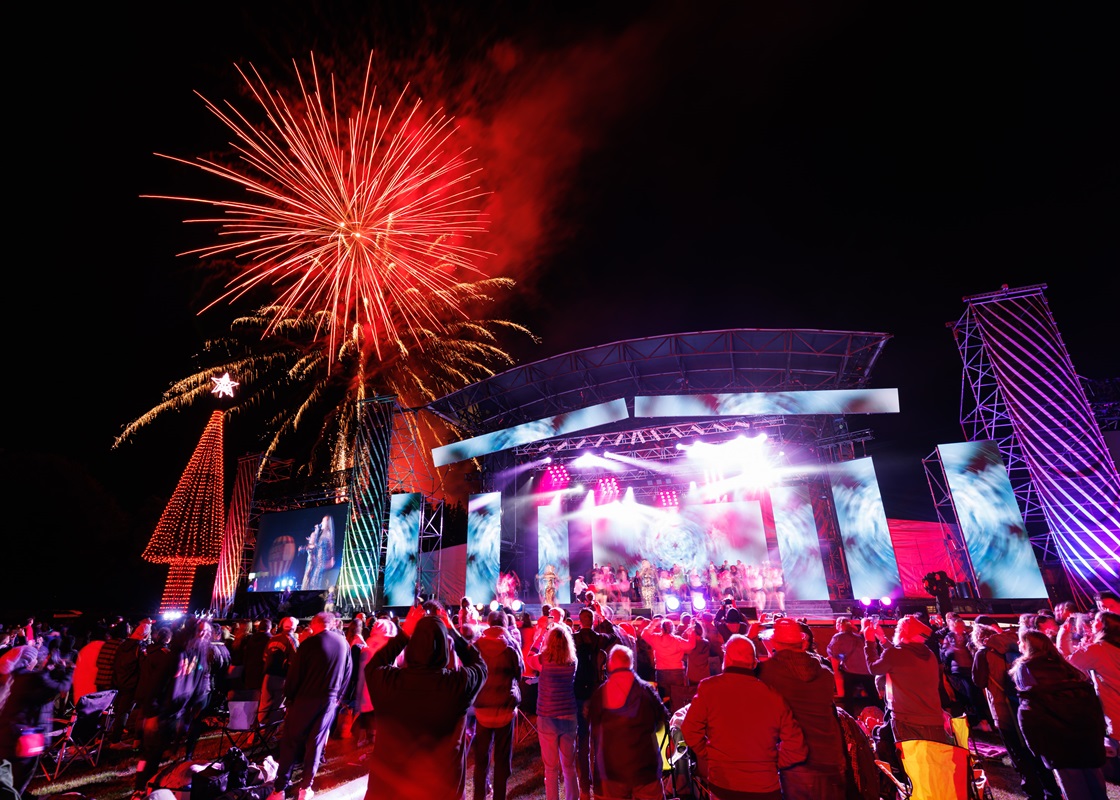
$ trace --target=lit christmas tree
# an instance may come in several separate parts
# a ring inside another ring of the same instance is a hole
[[[149,562],[168,564],[170,568],[160,607],[160,614],[187,612],[197,566],[218,564],[222,539],[224,515],[224,416],[222,411],[214,411],[175,490],[159,521],[142,557]],[[232,397],[236,382],[231,381],[228,374],[214,379],[213,395]]]

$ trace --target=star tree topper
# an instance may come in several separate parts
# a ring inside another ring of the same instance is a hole
[[[214,386],[211,393],[219,397],[224,395],[232,398],[234,394],[233,390],[239,383],[231,380],[228,372],[219,377],[211,377]]]

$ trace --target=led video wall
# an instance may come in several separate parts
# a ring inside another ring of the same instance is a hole
[[[349,513],[349,503],[328,505],[261,514],[254,561],[248,580],[248,591],[322,591],[336,585],[340,568],[344,533]]]
[[[828,600],[829,596],[815,518],[807,487],[802,486],[774,487],[770,493],[780,559],[785,581],[785,596],[787,600]]]
[[[538,554],[538,572],[536,576],[536,584],[539,596],[546,602],[543,598],[551,598],[554,603],[565,604],[572,602],[571,587],[568,520],[564,518],[558,496],[553,502],[537,509]]]
[[[433,462],[436,468],[467,459],[479,457],[517,446],[619,421],[628,418],[625,399],[618,399],[555,416],[533,421],[432,449]]]
[[[898,389],[860,389],[856,390],[833,390],[733,393],[702,395],[635,396],[635,417],[695,417],[765,415],[837,415],[867,413],[899,413]]]
[[[419,540],[423,518],[424,498],[421,493],[405,493],[391,495],[386,545],[386,555],[384,577],[384,604],[390,606],[411,606],[417,594],[419,571]]]
[[[901,581],[879,486],[872,461],[869,457],[830,465],[828,469],[836,514],[854,597],[901,597]]]
[[[501,518],[501,492],[471,494],[468,504],[465,594],[477,602],[491,597],[495,594],[500,570]]]
[[[1000,453],[995,442],[982,441],[938,445],[937,450],[945,475],[950,495],[976,578],[979,595],[987,599],[1047,598],[1047,591]]]
[[[760,505],[756,500],[731,502],[698,504],[669,509],[633,504],[613,504],[595,509],[596,515],[593,521],[593,556],[596,563],[625,566],[632,575],[645,559],[656,567],[669,567],[678,563],[687,573],[693,570],[706,571],[710,564],[720,564],[725,560],[760,565],[769,560]]]

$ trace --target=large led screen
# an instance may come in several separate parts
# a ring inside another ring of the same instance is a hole
[[[432,449],[433,464],[437,467],[490,454],[521,445],[619,421],[628,418],[625,399],[618,399],[552,417],[533,421]]]
[[[863,458],[830,465],[828,469],[836,514],[854,597],[869,597],[877,599],[888,595],[896,598],[901,595],[901,579],[891,540],[884,506],[871,458]]]
[[[488,603],[495,597],[500,567],[501,523],[501,492],[470,495],[468,504],[465,593],[474,602]]]
[[[690,505],[667,509],[627,502],[615,503],[595,508],[593,524],[593,556],[596,563],[626,567],[632,575],[645,559],[656,568],[670,568],[677,563],[687,572],[694,570],[704,571],[712,564],[741,561],[746,565],[762,565],[768,561],[765,532],[760,505],[757,501],[731,502]]]
[[[734,393],[702,395],[635,396],[635,417],[686,417],[792,415],[833,415],[879,413],[897,413],[899,409],[898,389],[860,389],[856,390],[834,390]]]
[[[420,493],[393,494],[390,499],[390,512],[386,544],[386,560],[384,574],[385,606],[411,606],[417,594],[419,570],[419,544],[424,508],[424,496]]]
[[[1047,591],[1003,462],[996,443],[989,441],[937,445],[937,450],[945,475],[950,495],[976,578],[979,595],[983,598],[1000,599],[1047,598]]]
[[[249,578],[248,591],[324,591],[336,585],[340,568],[344,532],[349,511],[349,503],[261,514],[253,565]]]
[[[770,494],[773,510],[777,541],[785,582],[785,599],[790,600],[828,600],[829,596],[813,509],[807,488],[803,486],[772,488]]]
[[[536,578],[537,592],[541,603],[558,604],[566,604],[571,602],[569,539],[568,522],[562,515],[559,496],[552,503],[538,508],[538,572]]]

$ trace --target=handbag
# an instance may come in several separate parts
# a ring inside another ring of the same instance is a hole
[[[42,728],[35,726],[21,726],[19,738],[16,747],[16,756],[20,758],[34,758],[42,755],[46,748],[46,737]]]

